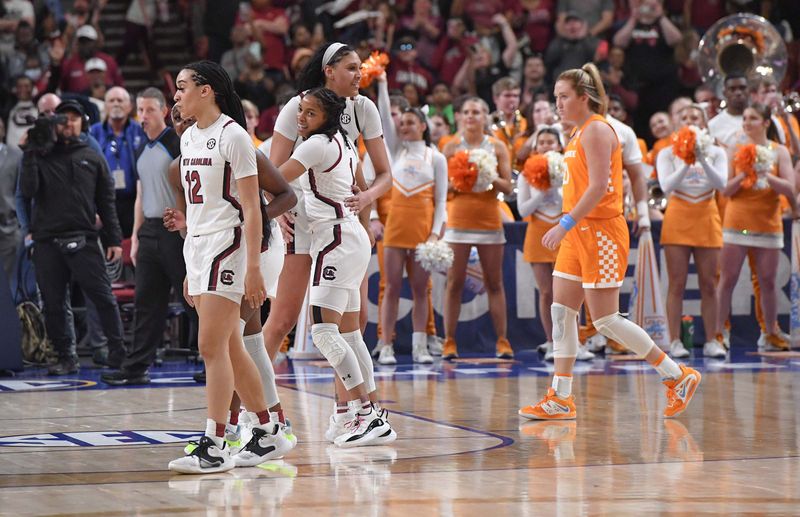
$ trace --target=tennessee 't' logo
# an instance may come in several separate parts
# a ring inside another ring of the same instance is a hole
[[[210,150],[214,148],[216,144],[216,140],[213,138],[212,138],[207,141],[207,148]]]
[[[234,272],[231,270],[223,270],[220,274],[220,282],[225,285],[229,286],[233,284],[234,280]]]
[[[336,267],[332,266],[327,266],[323,268],[322,277],[326,280],[333,280],[335,279]]]
[[[351,119],[350,115],[346,113],[342,113],[340,117],[340,121],[342,125],[346,125],[350,123]]]

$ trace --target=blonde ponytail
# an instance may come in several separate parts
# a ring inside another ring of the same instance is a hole
[[[607,98],[604,86],[598,68],[592,63],[588,63],[579,69],[572,69],[562,72],[556,81],[566,81],[570,82],[578,95],[587,95],[589,99],[588,103],[590,110],[598,114],[605,116],[607,109]]]

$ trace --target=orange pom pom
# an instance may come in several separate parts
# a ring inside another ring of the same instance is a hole
[[[385,52],[373,51],[371,55],[361,64],[361,73],[362,75],[359,86],[362,88],[366,88],[370,86],[374,80],[384,72],[390,61],[389,57]]]
[[[548,161],[545,155],[533,154],[525,162],[522,172],[523,177],[527,180],[530,185],[538,190],[545,191],[551,188]]]
[[[471,192],[477,179],[478,173],[478,169],[476,165],[469,160],[469,151],[463,150],[454,154],[448,161],[448,174],[451,183],[456,190],[462,192]]]
[[[696,133],[686,125],[672,135],[672,148],[674,156],[678,157],[687,164],[691,165],[695,163],[696,159],[695,151],[696,141]]]
[[[756,148],[755,144],[747,144],[739,147],[734,156],[733,164],[735,173],[745,173],[745,177],[741,185],[744,188],[750,189],[754,186],[757,179],[757,174],[755,169],[756,157]]]

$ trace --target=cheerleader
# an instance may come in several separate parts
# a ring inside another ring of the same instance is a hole
[[[521,217],[528,217],[528,221],[523,250],[523,259],[531,264],[539,293],[539,312],[543,329],[547,340],[545,344],[545,360],[549,361],[553,360],[552,323],[550,310],[553,300],[552,281],[553,269],[558,251],[546,248],[541,244],[544,234],[557,224],[562,214],[562,205],[561,186],[552,186],[546,190],[540,190],[531,185],[523,173],[518,181],[518,209]],[[535,135],[534,153],[542,156],[549,151],[560,153],[564,152],[561,142],[560,128],[552,126],[543,126]],[[594,354],[590,352],[582,345],[577,356],[578,360],[590,360],[594,358]]]
[[[369,394],[375,391],[371,360],[367,349],[347,341],[341,332],[341,327],[358,328],[360,309],[360,286],[371,256],[369,236],[357,216],[359,209],[349,203],[356,184],[357,150],[344,132],[341,121],[347,102],[327,88],[315,88],[305,93],[296,117],[298,132],[303,141],[279,170],[289,182],[302,177],[304,209],[310,232],[309,251],[313,258],[309,302],[313,321],[312,336],[314,344],[331,365],[344,386],[351,410],[350,417],[333,441],[340,447],[384,444],[395,440],[396,434],[371,403]]]
[[[727,156],[721,147],[709,144],[703,151],[703,145],[696,145],[693,150],[696,160],[690,164],[675,153],[682,153],[678,142],[662,149],[657,157],[658,182],[665,195],[670,196],[662,226],[660,243],[664,250],[669,283],[666,308],[669,331],[671,337],[670,356],[682,359],[690,355],[679,338],[684,295],[690,260],[693,255],[698,276],[701,299],[701,312],[707,337],[702,354],[708,357],[725,357],[726,351],[713,337],[716,326],[716,277],[719,265],[719,255],[722,244],[722,232],[721,221],[714,191],[723,189],[727,180]],[[675,134],[678,139],[684,134],[692,134],[689,125],[704,130],[708,129],[705,114],[701,106],[693,104],[681,110],[680,119],[683,129]]]
[[[758,342],[759,347],[768,350],[789,350],[789,344],[783,336],[777,322],[777,298],[775,282],[780,254],[783,247],[783,228],[780,195],[794,201],[794,178],[790,155],[787,149],[773,140],[776,134],[771,118],[771,109],[763,104],[755,103],[744,110],[742,128],[746,139],[743,144],[729,151],[730,175],[722,194],[730,198],[726,206],[723,224],[723,243],[721,255],[721,272],[717,295],[717,341],[723,342],[721,324],[729,317],[732,295],[745,257],[751,252],[754,258],[755,270],[760,288],[765,330]],[[762,158],[767,161],[759,163]]]
[[[453,359],[458,357],[455,333],[461,307],[461,300],[471,246],[477,247],[483,274],[484,283],[489,297],[489,309],[493,325],[497,335],[496,356],[502,358],[513,358],[513,350],[507,338],[506,300],[502,277],[502,263],[505,238],[497,192],[508,194],[512,191],[510,158],[505,145],[486,134],[489,110],[485,102],[478,97],[469,97],[464,101],[460,110],[463,129],[457,138],[445,145],[443,153],[448,159],[461,150],[481,149],[496,156],[498,164],[498,177],[487,191],[478,193],[453,191],[448,206],[448,225],[444,238],[454,251],[454,262],[448,273],[445,301],[445,341],[442,358]]]
[[[543,235],[542,244],[553,251],[561,244],[554,269],[552,316],[555,370],[552,386],[540,403],[520,409],[519,415],[528,419],[545,420],[574,420],[577,414],[572,391],[572,373],[579,348],[577,316],[581,305],[585,299],[599,332],[618,341],[648,361],[661,375],[667,388],[667,406],[664,415],[671,418],[685,410],[700,381],[700,375],[696,370],[677,364],[655,345],[645,331],[618,313],[619,290],[625,276],[629,246],[628,228],[622,213],[622,146],[616,133],[605,117],[605,91],[597,68],[592,64],[566,71],[559,76],[554,89],[559,113],[562,119],[572,122],[577,126],[564,154],[567,170],[563,184],[563,215],[558,224]]]

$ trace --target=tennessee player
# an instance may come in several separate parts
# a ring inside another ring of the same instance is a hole
[[[552,386],[540,403],[520,409],[519,415],[529,419],[544,420],[576,419],[576,409],[572,392],[572,372],[579,347],[577,317],[581,305],[585,299],[598,331],[607,337],[614,339],[644,358],[660,373],[667,388],[667,405],[664,415],[671,418],[686,409],[701,379],[696,370],[677,364],[658,348],[644,330],[618,314],[619,290],[625,275],[629,245],[629,234],[622,212],[623,183],[622,172],[622,147],[615,132],[605,117],[605,91],[597,69],[592,63],[578,69],[567,70],[559,76],[554,89],[559,115],[576,126],[565,152],[566,172],[563,185],[563,215],[558,224],[543,235],[542,244],[551,250],[561,245],[554,269],[554,302],[551,307],[555,364],[555,373]]]

